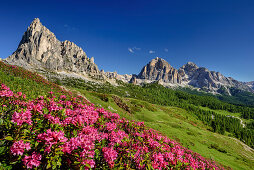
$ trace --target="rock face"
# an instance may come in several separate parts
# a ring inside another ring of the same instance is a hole
[[[6,60],[8,63],[21,66],[30,69],[37,69],[55,71],[62,71],[73,72],[86,75],[100,76],[101,74],[97,66],[94,62],[93,58],[89,59],[84,51],[79,47],[72,42],[66,40],[62,42],[58,40],[54,34],[50,30],[43,26],[38,18],[35,18],[24,34],[20,43],[16,51],[10,56]]]
[[[132,76],[133,75],[129,75],[127,74],[121,75],[116,72],[106,72],[104,73],[107,78],[111,79],[115,79],[120,80],[126,83],[127,83],[131,80]]]
[[[170,84],[181,85],[181,86],[185,85],[189,85],[194,87],[201,88],[204,90],[211,92],[216,92],[220,89],[224,87],[224,88],[233,87],[244,90],[252,92],[254,91],[249,86],[230,77],[224,77],[221,73],[213,71],[209,71],[208,69],[203,67],[198,67],[195,63],[189,62],[181,67],[180,69],[174,69],[168,62],[163,59],[157,57],[147,64],[136,77],[131,79],[132,81],[139,82],[143,82],[146,80],[157,81],[161,84],[165,85]]]
[[[243,90],[252,91],[252,90],[243,83],[233,79],[234,78],[229,77],[225,77],[225,76],[218,72],[213,71],[209,71],[208,69],[203,67],[199,67],[195,64],[191,62],[189,62],[182,67],[178,70],[182,70],[185,74],[183,77],[183,81],[187,82],[188,84],[193,86],[196,87],[203,88],[211,91],[215,91],[223,87],[233,87],[238,88]]]
[[[176,69],[175,69],[167,62],[163,59],[157,57],[157,58],[154,59],[145,66],[143,68],[139,74],[138,74],[137,78],[141,79],[152,80],[160,80],[166,83],[181,83],[181,77]]]
[[[250,81],[252,82],[246,82],[243,84],[245,84],[254,90],[254,81]]]

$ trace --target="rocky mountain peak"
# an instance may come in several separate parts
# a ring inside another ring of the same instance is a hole
[[[43,27],[42,23],[41,23],[39,18],[35,18],[28,27],[27,30],[28,31],[34,31],[34,32],[38,31]]]
[[[100,72],[96,64],[88,58],[85,52],[78,46],[72,42],[66,40],[62,42],[57,39],[55,35],[40,22],[39,18],[35,18],[25,32],[19,45],[17,50],[10,56],[6,60],[8,63],[21,66],[30,69],[38,69],[56,71],[62,71],[73,72],[85,75],[99,76],[102,77]]]
[[[179,83],[180,81],[180,77],[176,69],[175,69],[165,60],[161,58],[155,57],[157,58],[153,59],[145,66],[143,68],[137,77],[137,78],[144,79],[152,81],[159,81],[159,80],[166,83]]]
[[[37,27],[42,27],[43,26],[42,23],[41,23],[39,18],[35,18],[31,23],[29,27],[27,28],[29,29],[33,29]]]
[[[199,68],[196,64],[192,62],[188,62],[188,63],[182,66],[181,69],[182,69],[188,72],[196,70]]]
[[[169,63],[165,60],[161,58],[157,57],[156,58],[151,60],[150,65],[150,66],[154,67],[158,70],[165,69],[163,68],[169,69],[171,67]]]
[[[188,61],[186,65],[197,65],[193,62],[189,61],[189,63]]]

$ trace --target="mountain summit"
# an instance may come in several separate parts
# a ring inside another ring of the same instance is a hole
[[[39,18],[35,18],[28,28],[24,34],[20,43],[16,51],[10,56],[6,60],[8,63],[18,65],[24,67],[28,69],[35,69],[55,71],[63,71],[79,73],[85,75],[100,75],[100,71],[95,63],[93,58],[89,59],[86,54],[82,49],[72,42],[66,40],[62,42],[57,39],[55,35],[40,22]]]
[[[181,83],[181,79],[179,73],[178,75],[178,71],[171,66],[166,60],[156,57],[158,58],[156,58],[152,60],[145,66],[143,68],[137,77],[137,78],[141,79],[152,80],[161,80],[166,83]]]

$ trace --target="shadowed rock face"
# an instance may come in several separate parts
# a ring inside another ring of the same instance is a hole
[[[79,73],[84,74],[97,75],[101,74],[97,66],[94,62],[94,59],[89,59],[83,50],[72,42],[66,40],[62,42],[58,40],[54,34],[51,31],[41,24],[40,20],[37,18],[33,20],[33,21],[24,34],[20,43],[16,51],[10,56],[6,60],[8,63],[18,65],[24,67],[28,69],[45,69],[53,71],[65,71]]]
[[[235,87],[244,90],[252,92],[254,91],[249,86],[230,77],[226,77],[222,75],[222,74],[218,72],[210,71],[206,68],[202,67],[198,67],[195,63],[189,62],[181,67],[179,70],[173,68],[168,62],[163,59],[157,57],[149,62],[146,66],[144,66],[139,74],[135,78],[135,82],[137,82],[137,79],[144,80],[158,81],[160,82],[183,85],[190,85],[194,87],[205,89],[209,91],[216,91],[223,87]],[[131,79],[134,80],[134,78]]]

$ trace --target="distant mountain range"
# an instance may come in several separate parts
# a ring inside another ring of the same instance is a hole
[[[191,61],[184,65],[178,70],[172,67],[168,62],[161,58],[155,58],[142,68],[141,72],[137,75],[120,75],[115,72],[104,72],[103,70],[99,70],[97,65],[94,62],[94,58],[88,58],[85,52],[79,47],[72,42],[66,40],[62,42],[58,40],[54,34],[50,30],[43,26],[38,18],[35,18],[24,34],[21,41],[18,46],[17,50],[4,61],[7,63],[20,66],[30,70],[41,70],[48,71],[70,75],[77,74],[85,78],[93,78],[94,81],[99,80],[103,80],[111,82],[116,79],[135,84],[150,83],[156,81],[161,84],[168,87],[177,86],[185,86],[199,88],[208,92],[220,93],[221,91],[226,92],[230,95],[230,91],[229,88],[232,87],[254,93],[254,82],[243,83],[232,78],[223,76],[220,72],[210,71],[207,68],[199,67]]]
[[[198,67],[195,63],[189,62],[183,66],[178,70],[172,67],[168,62],[163,59],[159,58],[155,58],[145,66],[143,68],[139,74],[133,78],[132,77],[132,82],[135,82],[147,80],[154,81],[154,80],[159,81],[159,83],[165,86],[172,86],[176,85],[184,86],[188,85],[193,87],[200,88],[205,91],[214,92],[218,92],[223,90],[230,94],[229,87],[234,87],[246,91],[253,92],[253,89],[245,83],[236,80],[230,77],[226,77],[220,73],[214,71],[210,71],[206,68],[202,67]]]

